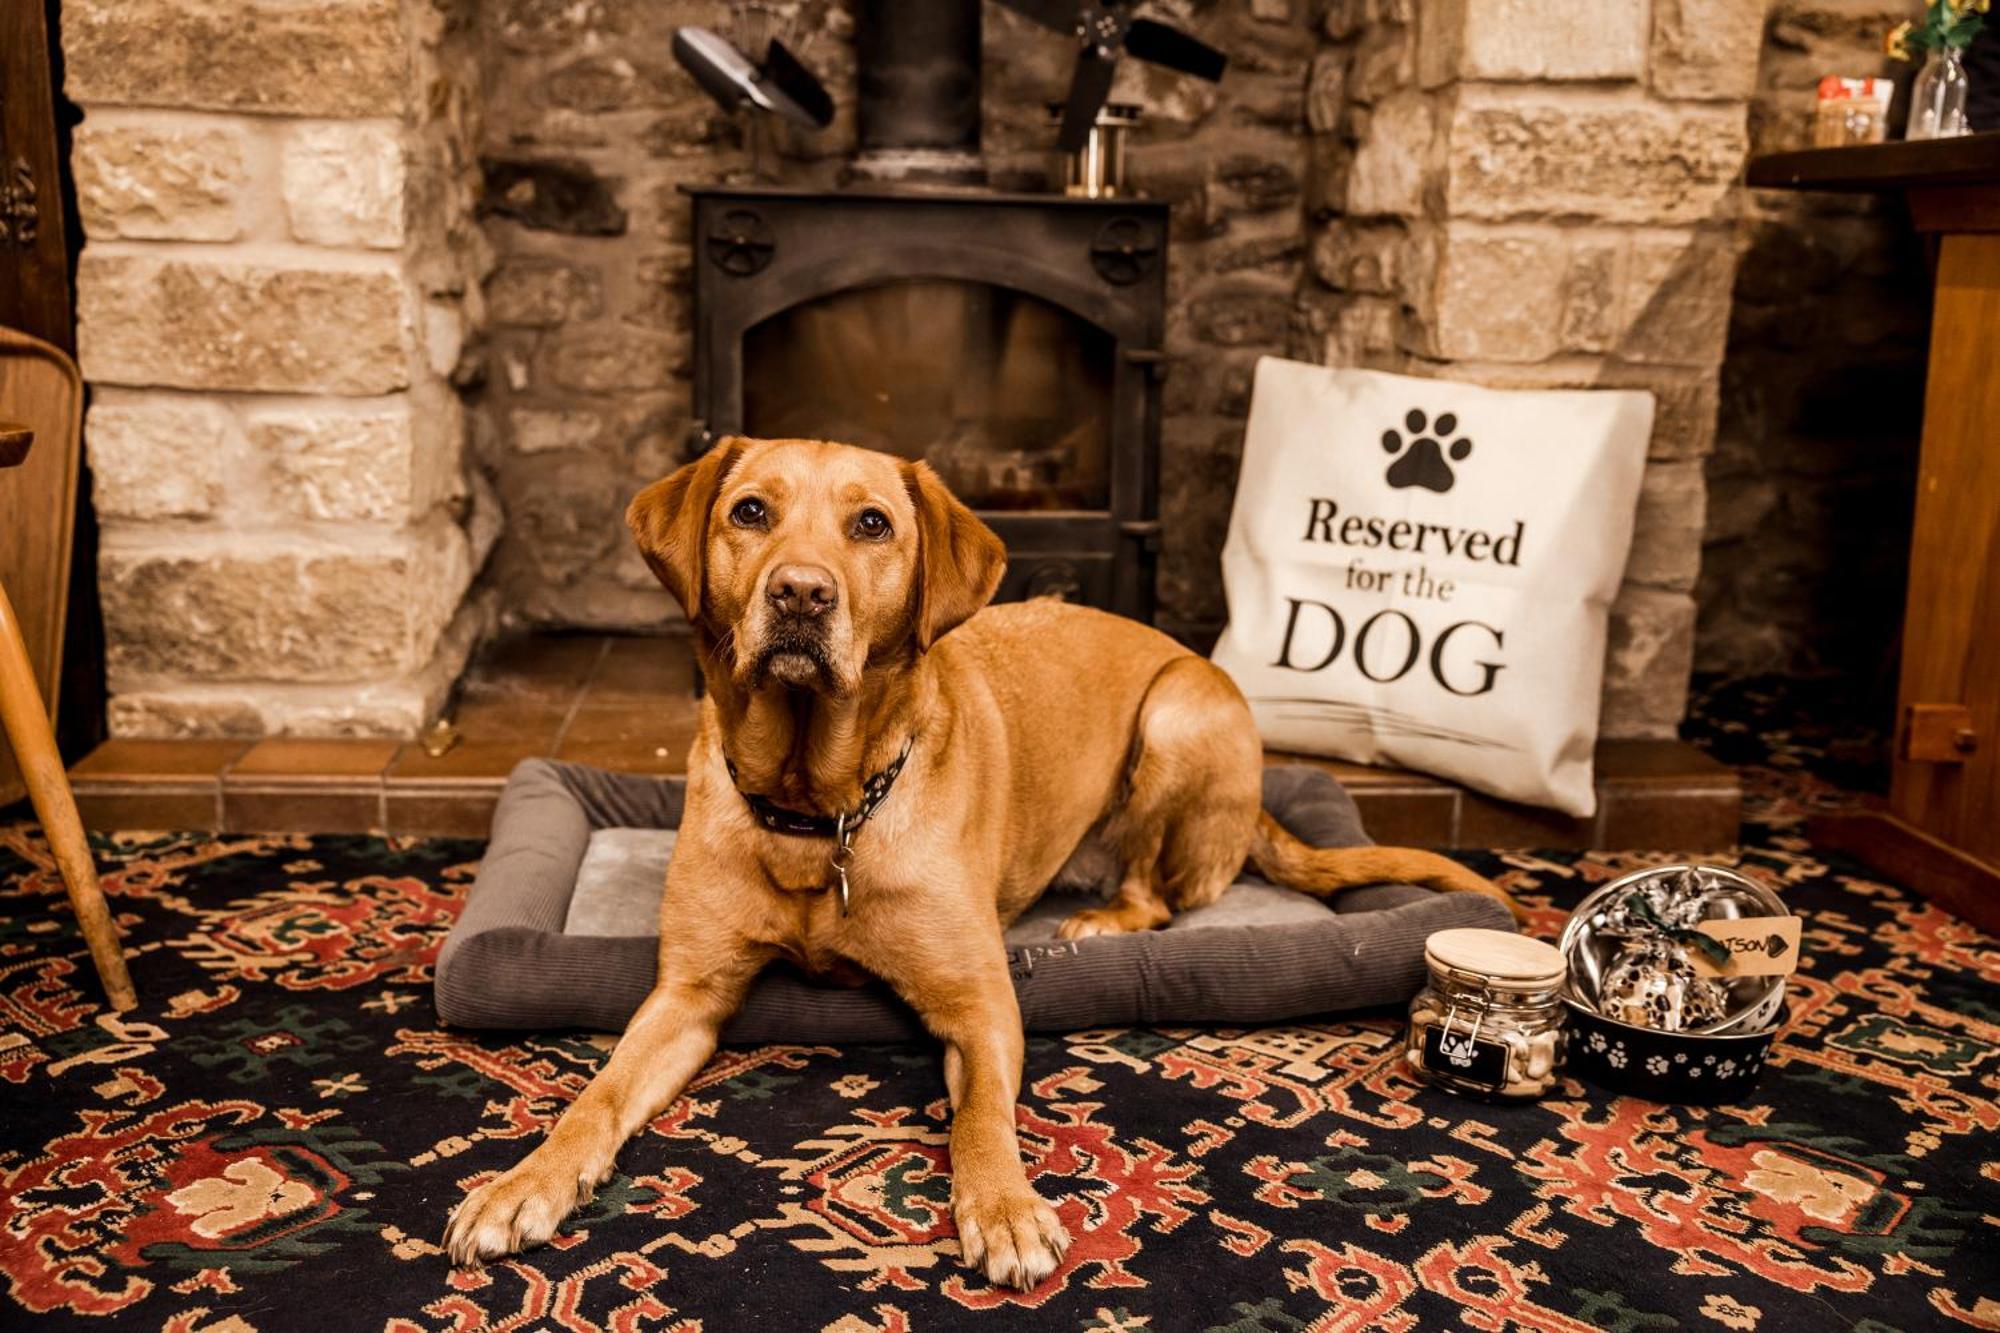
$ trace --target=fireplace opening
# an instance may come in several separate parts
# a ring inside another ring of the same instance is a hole
[[[840,291],[786,308],[744,334],[743,425],[749,435],[770,438],[830,438],[929,462],[958,496],[976,509],[994,511],[1106,509],[1110,500],[1110,447],[1115,341],[1104,331],[1043,298],[995,284],[944,279],[905,279]]]

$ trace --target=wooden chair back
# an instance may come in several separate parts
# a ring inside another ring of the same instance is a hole
[[[0,423],[32,432],[32,447],[16,433],[13,449],[0,440],[0,456],[23,454],[13,465],[0,464],[0,576],[16,610],[41,693],[52,716],[57,704],[79,466],[84,390],[75,362],[54,346],[16,330],[0,327]],[[18,800],[24,789],[10,750],[0,745],[0,804]]]

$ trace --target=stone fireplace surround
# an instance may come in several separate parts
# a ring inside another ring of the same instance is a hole
[[[78,277],[81,362],[94,391],[86,438],[98,514],[113,734],[121,736],[411,735],[439,705],[476,644],[499,624],[657,629],[672,613],[626,545],[617,517],[632,489],[678,462],[689,426],[686,185],[745,178],[751,147],[669,62],[665,33],[679,22],[728,27],[726,4],[603,0],[68,0],[61,19],[68,96],[84,109],[74,161],[86,245]],[[1660,403],[1634,549],[1613,618],[1603,723],[1608,737],[1670,736],[1685,709],[1709,447],[1736,254],[1734,214],[1764,7],[1753,0],[1215,0],[1158,7],[1233,56],[1219,90],[1128,68],[1116,95],[1148,108],[1130,157],[1134,183],[1173,206],[1162,469],[1161,623],[1198,639],[1223,617],[1217,565],[1254,359],[1266,353],[1508,385],[1649,387]],[[1047,176],[1045,102],[1061,93],[1069,56],[1060,43],[991,5],[985,13],[987,157],[1000,187],[1039,187]],[[810,57],[842,104],[835,127],[816,139],[759,131],[762,164],[789,186],[833,185],[852,140],[852,21],[841,4],[812,4]]]

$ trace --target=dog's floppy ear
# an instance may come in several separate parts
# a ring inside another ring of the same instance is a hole
[[[1006,548],[998,536],[948,490],[936,472],[923,462],[904,465],[904,483],[917,513],[918,557],[915,594],[915,630],[920,650],[927,650],[938,638],[973,615],[991,599],[1006,568]]]
[[[723,483],[739,459],[747,442],[740,437],[725,437],[700,458],[643,490],[629,505],[625,519],[647,564],[683,607],[690,624],[700,620],[709,516]]]

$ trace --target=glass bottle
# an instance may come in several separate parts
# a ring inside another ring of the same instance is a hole
[[[1939,45],[1932,48],[1914,83],[1906,131],[1906,139],[1917,140],[1955,137],[1970,133],[1967,117],[1968,80],[1964,67],[1962,50],[1953,46]]]

